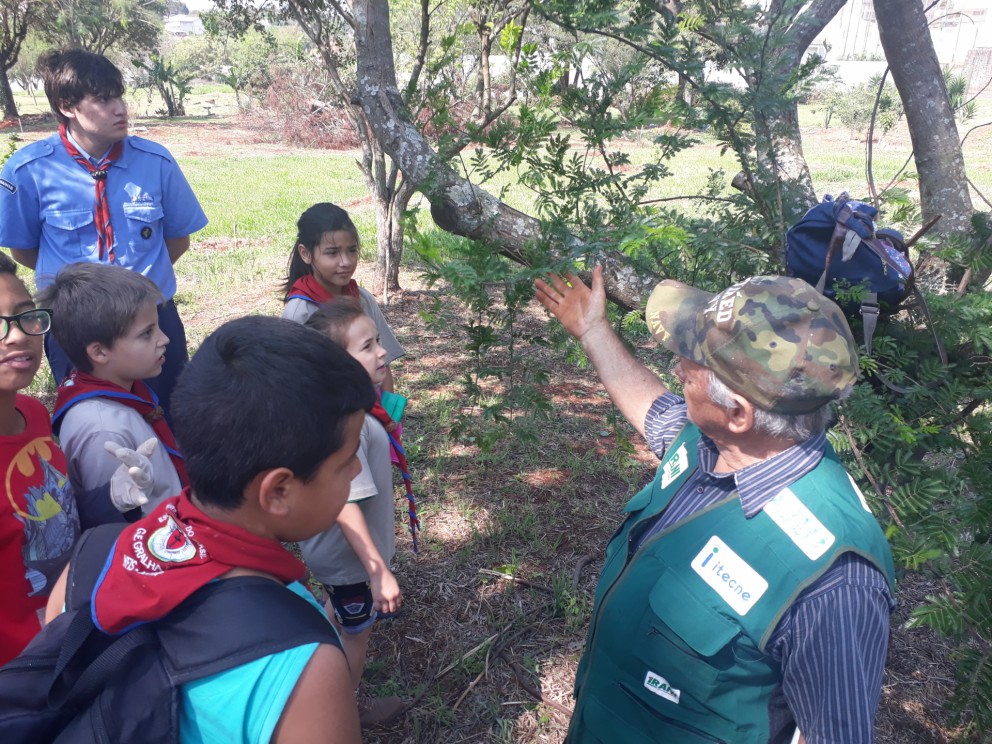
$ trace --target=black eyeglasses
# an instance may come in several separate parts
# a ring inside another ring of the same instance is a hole
[[[50,330],[52,322],[52,310],[39,308],[26,311],[14,316],[0,316],[0,341],[6,338],[10,330],[12,323],[16,323],[22,332],[28,335],[35,336],[43,335]]]

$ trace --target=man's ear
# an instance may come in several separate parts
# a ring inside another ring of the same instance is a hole
[[[304,262],[308,265],[312,265],[312,251],[305,246],[301,243],[297,245],[297,251]]]
[[[259,507],[267,514],[278,517],[284,517],[290,514],[292,503],[292,499],[300,482],[291,469],[283,467],[261,472],[256,478]]]
[[[754,426],[754,406],[749,400],[733,392],[731,396],[733,403],[733,407],[727,411],[728,420],[727,427],[733,434],[745,434],[752,430]]]

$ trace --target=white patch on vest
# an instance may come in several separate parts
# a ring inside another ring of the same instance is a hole
[[[691,567],[734,611],[744,617],[768,588],[768,582],[733,551],[717,536],[713,536],[692,561]]]
[[[851,485],[858,497],[865,511],[872,515],[872,511],[861,490],[851,475],[847,474]]]
[[[653,693],[678,705],[681,692],[670,685],[666,679],[648,670],[644,682],[644,687]]]
[[[677,450],[666,459],[662,466],[662,476],[661,487],[666,488],[672,482],[684,473],[688,467],[688,455],[685,443],[682,443]]]
[[[763,510],[803,552],[811,560],[817,560],[832,546],[836,538],[799,499],[789,488],[785,488],[766,505]]]

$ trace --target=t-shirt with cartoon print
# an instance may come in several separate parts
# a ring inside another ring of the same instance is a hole
[[[18,655],[40,629],[48,594],[70,556],[72,548],[79,534],[79,521],[64,455],[53,439],[48,411],[40,402],[18,394],[15,407],[25,421],[25,431],[13,436],[0,436],[0,465],[3,477],[3,497],[0,501],[0,664],[4,664]]]

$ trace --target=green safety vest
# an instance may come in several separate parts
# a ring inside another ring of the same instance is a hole
[[[625,508],[628,517],[609,543],[598,587],[584,654],[577,673],[575,691],[577,701],[567,740],[571,744],[711,743],[766,744],[769,740],[768,702],[781,683],[781,667],[764,651],[771,634],[797,596],[847,551],[860,555],[882,571],[894,587],[891,553],[881,529],[829,444],[818,467],[779,493],[754,518],[746,519],[737,493],[649,537],[635,552],[632,548],[696,468],[700,431],[689,423],[668,449],[654,481],[632,498]]]

